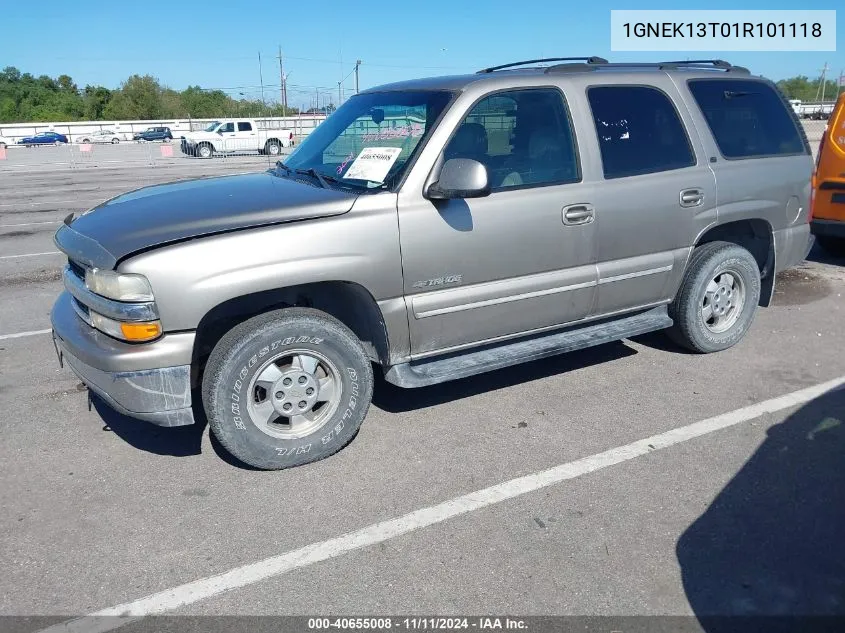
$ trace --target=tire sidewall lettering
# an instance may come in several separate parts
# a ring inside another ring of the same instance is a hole
[[[260,347],[256,353],[250,353],[249,347],[241,349],[236,355],[250,354],[248,359],[234,375],[234,380],[230,380],[227,397],[228,403],[223,412],[225,417],[243,439],[253,445],[259,437],[275,459],[306,456],[315,451],[317,447],[323,448],[337,442],[347,442],[350,422],[361,408],[361,369],[347,365],[331,343],[324,338],[305,335],[293,335],[275,339],[268,344],[255,341]],[[339,377],[342,384],[343,399],[333,419],[326,424],[332,424],[329,431],[324,426],[313,435],[286,442],[268,436],[251,422],[248,411],[246,387],[254,375],[269,357],[284,353],[286,347],[305,346],[320,346],[325,354],[341,369]]]

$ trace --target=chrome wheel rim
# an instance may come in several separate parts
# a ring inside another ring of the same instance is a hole
[[[280,148],[277,144],[273,143],[269,145],[268,150],[269,154],[275,156],[279,154],[280,154]]]
[[[267,361],[259,368],[251,381],[247,393],[249,397],[247,407],[250,419],[257,428],[270,436],[281,439],[297,439],[311,434],[323,427],[332,417],[337,410],[341,397],[342,385],[340,372],[328,358],[312,350],[290,350]]]
[[[713,333],[722,333],[728,330],[737,322],[744,306],[746,294],[741,275],[734,270],[727,270],[719,273],[710,280],[706,288],[701,307],[701,317],[706,328]]]

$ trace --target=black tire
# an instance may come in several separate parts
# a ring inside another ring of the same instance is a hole
[[[709,353],[724,350],[736,344],[744,337],[752,322],[758,306],[761,291],[760,272],[756,260],[747,250],[733,243],[717,241],[704,244],[693,251],[678,293],[669,307],[669,314],[675,323],[667,332],[671,339],[687,349],[701,353]],[[702,311],[708,283],[725,273],[729,273],[741,282],[744,298],[734,321],[724,331],[714,332],[705,321]]]
[[[281,150],[282,146],[277,140],[272,139],[267,141],[264,147],[264,152],[269,155],[273,156],[277,156],[281,154]]]
[[[817,236],[816,239],[824,250],[831,255],[838,257],[845,257],[845,239],[831,236]]]
[[[366,415],[372,397],[373,381],[372,366],[360,342],[345,325],[325,313],[309,308],[288,308],[259,315],[240,324],[231,330],[218,342],[208,360],[202,382],[203,402],[211,430],[226,450],[245,463],[257,468],[269,470],[293,467],[328,457],[345,447],[355,436]],[[337,368],[341,386],[336,408],[321,426],[303,437],[282,439],[269,434],[252,421],[246,400],[255,396],[249,392],[249,386],[269,360],[282,357],[290,350],[312,350],[326,358]]]
[[[120,142],[118,138],[113,138],[111,141],[112,144],[119,144],[119,142]]]

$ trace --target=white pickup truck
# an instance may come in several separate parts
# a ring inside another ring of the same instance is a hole
[[[181,151],[186,154],[203,158],[210,158],[215,154],[254,152],[275,156],[280,154],[282,148],[290,146],[294,144],[293,132],[288,129],[259,129],[257,121],[249,119],[234,119],[211,123],[205,130],[188,133],[181,137]]]
[[[789,102],[792,108],[799,117],[803,119],[827,120],[833,112],[835,102],[820,102],[806,103],[796,99],[790,99]]]

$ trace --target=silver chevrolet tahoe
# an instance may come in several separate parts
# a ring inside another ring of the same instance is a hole
[[[60,227],[54,240],[68,258],[62,293],[51,311],[58,356],[100,397],[123,414],[164,426],[190,425],[203,413],[220,444],[243,462],[262,469],[286,468],[326,457],[350,443],[366,416],[373,389],[373,366],[379,367],[388,383],[419,388],[663,328],[679,344],[697,352],[722,351],[743,339],[758,309],[772,299],[776,273],[803,260],[811,245],[808,216],[812,162],[807,140],[789,105],[770,82],[720,60],[623,65],[592,57],[534,60],[485,69],[475,74],[414,80],[366,90],[348,100],[283,161],[266,172],[201,179],[148,187],[112,199]]]

